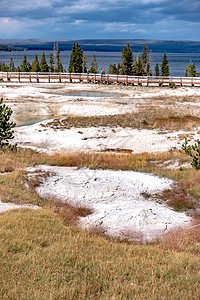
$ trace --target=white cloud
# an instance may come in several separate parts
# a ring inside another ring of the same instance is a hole
[[[0,35],[3,36],[5,37],[3,38],[9,38],[13,36],[14,34],[19,32],[19,31],[24,29],[24,25],[23,22],[17,21],[19,20],[14,20],[10,18],[0,18]]]
[[[125,32],[130,33],[146,33],[146,30],[142,29],[143,28],[138,28],[138,25],[133,23],[132,24],[128,23],[121,23],[114,22],[110,23],[102,24],[103,28],[101,31],[104,32],[110,32],[117,33],[117,32],[121,33]]]

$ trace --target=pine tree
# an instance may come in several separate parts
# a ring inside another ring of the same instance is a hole
[[[2,72],[9,72],[9,67],[4,63],[6,62],[2,62],[1,69]]]
[[[94,54],[91,61],[90,72],[91,73],[98,73],[98,66],[97,62],[96,57]]]
[[[56,72],[59,72],[60,70],[61,61],[60,60],[60,49],[58,45],[57,44],[56,55]]]
[[[35,58],[32,64],[31,72],[40,72],[41,70],[39,62],[37,55],[36,53]]]
[[[143,64],[141,56],[140,55],[136,58],[133,69],[134,75],[141,76],[144,74]]]
[[[49,72],[49,67],[46,61],[46,58],[44,53],[43,51],[41,58],[40,64],[41,70],[41,72]]]
[[[9,65],[9,71],[11,72],[15,72],[16,70],[12,57],[11,57]]]
[[[49,66],[50,72],[54,72],[54,65],[53,52],[50,53],[50,58],[49,63],[50,61],[50,68]]]
[[[14,132],[12,129],[14,128],[16,124],[12,122],[9,121],[12,114],[12,110],[7,106],[4,104],[3,103],[3,99],[1,99],[0,102],[0,149],[2,150],[6,150],[6,148],[8,148],[12,150],[16,149],[16,145],[12,145],[10,144],[10,140],[14,138],[13,134]]]
[[[116,64],[109,64],[108,70],[108,74],[118,74],[118,72]]]
[[[148,46],[144,45],[141,55],[141,58],[143,66],[143,73],[142,75],[146,76],[150,76],[150,61],[148,56],[149,52]]]
[[[121,53],[123,54],[121,54],[122,62],[122,66],[121,64],[123,74],[128,75],[132,75],[133,71],[133,61],[134,63],[133,52],[132,52],[129,44],[128,42],[127,46],[125,46]]]
[[[164,54],[161,67],[161,75],[164,76],[169,76],[169,67],[166,53],[164,53]]]
[[[117,74],[122,75],[123,75],[122,67],[120,63],[118,61],[117,68]]]
[[[54,54],[55,58],[55,64],[54,62],[55,66],[55,72],[63,72],[63,68],[62,63],[60,56],[60,49],[58,45],[57,45],[54,51],[55,51],[55,56]]]
[[[72,47],[72,49],[70,58],[69,69],[68,67],[69,73],[74,73],[75,71],[74,70],[75,58],[76,44],[74,43]]]
[[[82,73],[83,69],[82,70],[83,58],[83,52],[79,44],[77,42],[76,46],[75,55],[74,65],[74,69],[75,73]]]
[[[68,69],[70,73],[82,73],[84,71],[83,68],[83,51],[78,43],[76,45],[74,42],[72,49],[71,55],[70,58],[69,69]]]
[[[22,62],[20,66],[21,73],[22,72],[29,72],[29,68],[26,55],[25,54]]]
[[[160,72],[158,63],[156,63],[155,70],[155,76],[160,76]]]
[[[185,76],[188,77],[196,77],[197,76],[196,65],[195,67],[195,62],[191,63],[187,66]]]

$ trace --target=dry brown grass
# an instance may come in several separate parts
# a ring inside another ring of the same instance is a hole
[[[172,250],[181,251],[188,251],[200,256],[200,216],[198,219],[194,218],[194,219],[189,228],[180,228],[174,229],[165,234],[161,243],[163,245],[168,249]]]
[[[106,239],[98,235],[79,230],[71,226],[63,226],[63,221],[50,210],[31,211],[26,209],[5,214],[0,217],[0,280],[1,284],[0,293],[0,299],[32,300],[61,299],[141,299],[186,300],[199,298],[199,258],[194,251],[185,251],[169,250],[165,245],[133,245]]]
[[[200,118],[195,116],[187,115],[183,115],[185,116],[171,116],[164,118],[155,118],[155,120],[153,122],[153,128],[165,129],[172,130],[179,130],[181,129],[186,130],[190,130],[193,128],[200,126]]]
[[[55,214],[56,214],[63,220],[65,224],[69,225],[69,224],[73,225],[77,225],[78,221],[79,221],[79,217],[85,217],[93,212],[90,209],[86,207],[76,206],[76,207],[72,205],[66,200],[66,202],[59,201],[61,200],[54,197],[47,197],[49,198],[44,198],[46,203],[45,207],[52,210]]]
[[[164,107],[156,105],[146,105],[142,107],[136,112],[117,115],[108,116],[80,117],[71,117],[55,119],[45,125],[41,125],[41,126],[64,130],[65,129],[69,129],[74,127],[79,128],[98,127],[102,126],[112,128],[117,127],[130,128],[142,128],[151,129],[168,130],[168,131],[181,129],[186,130],[190,130],[196,127],[200,126],[200,118],[196,116],[190,115],[181,111],[174,110],[164,106]]]
[[[173,184],[175,185],[170,189],[163,191],[158,197],[165,201],[168,205],[172,207],[177,211],[187,210],[194,209],[196,204],[197,204],[197,200],[191,195],[188,192],[188,190],[186,186],[177,184]]]

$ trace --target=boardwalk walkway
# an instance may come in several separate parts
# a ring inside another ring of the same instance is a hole
[[[200,77],[167,77],[157,76],[159,77],[151,76],[139,76],[117,75],[108,74],[104,75],[99,74],[71,73],[40,73],[26,72],[28,73],[22,72],[0,72],[0,82],[31,82],[52,83],[57,82],[61,83],[74,82],[99,83],[108,84],[120,84],[140,86],[168,86],[174,84],[177,86],[196,86],[200,87]]]

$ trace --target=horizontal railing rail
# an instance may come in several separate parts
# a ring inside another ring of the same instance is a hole
[[[40,83],[49,82],[64,82],[87,82],[111,84],[117,84],[149,86],[157,85],[162,86],[170,85],[183,86],[200,86],[200,77],[177,77],[171,76],[167,77],[161,76],[132,76],[126,75],[104,74],[97,74],[75,73],[49,73],[37,72],[39,73],[33,72],[0,72],[0,81],[5,82],[42,82]]]

